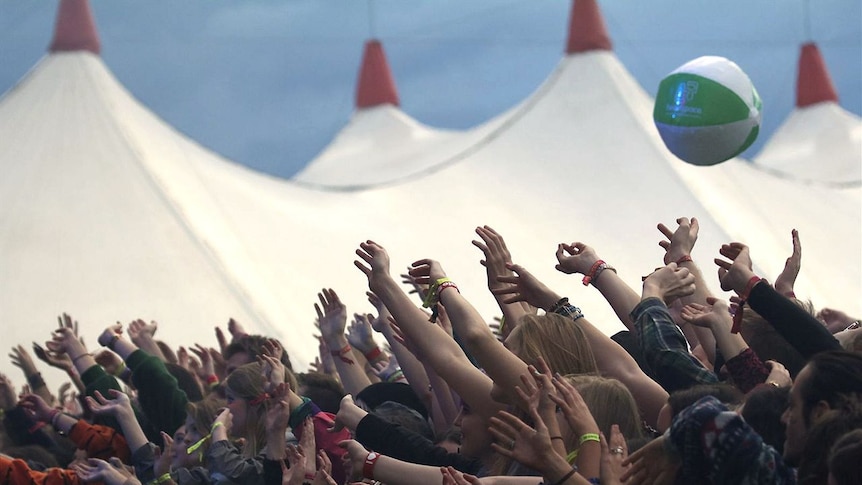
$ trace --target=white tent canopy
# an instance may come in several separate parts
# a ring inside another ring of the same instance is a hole
[[[756,264],[772,279],[790,251],[790,228],[800,228],[805,254],[798,294],[816,296],[815,303],[860,313],[860,190],[830,192],[825,188],[810,189],[732,161],[705,171],[679,162],[665,149],[651,121],[652,101],[610,50],[593,48],[568,54],[534,95],[517,107],[471,132],[447,133],[418,126],[393,106],[364,108],[316,162],[328,163],[332,172],[364,164],[377,174],[361,183],[382,186],[347,192],[352,180],[327,175],[299,184],[258,174],[211,153],[179,133],[138,103],[112,76],[100,58],[90,51],[52,52],[0,101],[1,225],[0,306],[11,323],[9,342],[45,341],[57,314],[66,310],[81,320],[88,343],[109,323],[137,318],[156,319],[170,344],[214,343],[211,327],[235,316],[252,331],[280,337],[300,369],[316,355],[312,305],[321,287],[335,288],[353,311],[367,311],[364,276],[351,265],[359,242],[372,237],[391,251],[394,273],[418,258],[439,258],[465,294],[487,318],[499,313],[486,289],[480,253],[470,244],[475,226],[489,223],[505,236],[515,259],[577,303],[594,323],[608,333],[623,328],[597,291],[553,270],[556,243],[580,240],[592,246],[636,289],[642,276],[661,263],[657,222],[671,224],[678,216],[697,216],[702,230],[694,256],[709,276],[719,245],[737,238],[751,244]],[[429,137],[404,136],[399,143],[385,144],[393,124]],[[824,229],[824,217],[835,217],[835,226]],[[419,162],[410,155],[420,147],[423,155]],[[306,188],[310,182],[330,189]],[[364,155],[380,152],[370,163]]]

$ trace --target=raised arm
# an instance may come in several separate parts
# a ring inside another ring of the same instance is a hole
[[[503,346],[472,305],[461,294],[457,288],[442,290],[438,283],[448,278],[442,267],[437,261],[426,259],[415,262],[410,274],[418,279],[420,283],[429,283],[439,299],[443,305],[456,335],[458,335],[467,350],[477,361],[491,379],[507,393],[510,402],[518,402],[515,387],[521,384],[520,375],[528,373],[527,364]]]
[[[363,370],[362,365],[355,361],[352,349],[345,335],[345,331],[347,316],[346,307],[341,301],[336,292],[331,289],[323,289],[318,295],[320,303],[314,305],[323,339],[330,351],[345,391],[355,395],[371,383]]]
[[[658,229],[668,239],[660,241],[659,245],[665,249],[664,265],[675,262],[679,268],[687,268],[694,277],[695,286],[693,294],[679,298],[681,306],[691,303],[704,305],[709,297],[713,296],[710,292],[700,269],[693,259],[691,255],[699,233],[699,224],[696,218],[681,217],[676,220],[678,227],[674,232],[662,223],[658,224]],[[694,326],[689,333],[686,328],[682,329],[693,350],[699,344],[705,353],[710,363],[715,363],[715,349],[716,343],[712,333],[707,328]],[[690,333],[694,334],[693,338]]]
[[[640,300],[639,295],[618,276],[617,270],[602,260],[593,248],[581,242],[575,242],[571,244],[562,243],[558,245],[556,255],[558,262],[555,269],[566,274],[584,274],[583,285],[591,285],[600,291],[620,320],[629,331],[634,331],[634,325],[631,320],[630,313]]]
[[[475,229],[482,241],[475,240],[471,242],[484,253],[484,259],[479,262],[486,268],[489,289],[497,301],[503,315],[504,323],[501,327],[501,333],[504,338],[520,323],[521,317],[529,313],[535,313],[535,309],[525,302],[511,303],[506,303],[504,297],[494,293],[494,290],[510,286],[506,283],[502,282],[497,278],[501,276],[512,276],[512,271],[505,266],[512,263],[511,255],[502,236],[488,225]]]
[[[720,254],[730,261],[716,258],[715,262],[719,267],[719,277],[722,289],[726,291],[736,291],[741,301],[734,319],[734,331],[738,331],[737,322],[741,322],[741,316],[746,304],[750,306],[768,322],[792,345],[806,358],[824,350],[841,350],[840,344],[818,320],[796,304],[782,295],[754,273],[748,247],[743,244],[735,242],[721,246]]]
[[[447,336],[444,331],[435,325],[429,325],[427,315],[412,303],[407,295],[390,275],[389,258],[385,250],[372,240],[361,244],[356,253],[363,261],[355,261],[355,265],[368,277],[370,290],[377,295],[390,311],[402,330],[407,334],[420,352],[427,357],[429,363],[471,407],[474,411],[486,417],[494,415],[501,406],[490,399],[491,379],[473,366],[456,342]]]

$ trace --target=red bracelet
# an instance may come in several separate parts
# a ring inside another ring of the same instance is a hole
[[[219,382],[219,378],[215,375],[213,374],[206,377],[206,383],[210,386],[217,385]]]
[[[372,362],[378,358],[382,353],[382,352],[379,347],[375,347],[375,348],[368,352],[369,353],[364,354],[365,358],[370,362]]]
[[[589,271],[582,280],[583,286],[588,286],[595,277],[598,269],[601,265],[606,262],[600,259],[592,265]]]
[[[348,344],[338,351],[332,351],[330,352],[333,357],[338,357],[341,361],[351,365],[355,363],[353,362],[355,361],[345,356],[350,353],[352,349],[350,345]]]
[[[381,454],[371,451],[366,457],[364,462],[363,469],[362,473],[364,478],[372,479],[374,478],[373,471],[376,461],[380,458]]]
[[[460,291],[455,283],[450,281],[447,281],[440,284],[437,289],[438,300],[439,302],[439,296],[445,288],[455,288],[458,293],[460,293]]]
[[[740,332],[743,318],[744,306],[754,286],[761,281],[761,278],[757,276],[752,276],[749,280],[743,292],[738,295],[740,299],[736,312],[733,317],[733,324],[731,329],[731,333],[735,334]]]
[[[685,262],[691,262],[693,261],[691,256],[689,255],[685,255],[676,260],[676,264],[679,265]]]

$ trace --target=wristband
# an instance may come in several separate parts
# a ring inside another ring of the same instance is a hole
[[[113,346],[119,338],[119,335],[115,334],[114,334],[109,341],[109,342],[104,346],[113,351]]]
[[[598,434],[596,433],[587,433],[582,435],[581,435],[579,439],[579,446],[584,444],[585,442],[589,441],[593,441],[599,443],[600,443],[600,438]]]
[[[349,343],[341,349],[337,351],[330,351],[331,355],[340,359],[341,361],[350,365],[354,364],[354,361],[346,356],[348,354],[353,350]]]
[[[217,375],[212,374],[206,377],[206,382],[208,386],[213,387],[219,384],[219,380]]]
[[[379,347],[376,347],[370,351],[369,352],[364,354],[365,358],[370,362],[372,362],[378,358],[382,353],[382,352]]]
[[[577,472],[577,468],[573,468],[561,478],[552,484],[550,485],[561,485],[567,481],[570,478]]]
[[[119,366],[117,368],[112,374],[116,377],[121,377],[126,370],[127,368],[125,362],[121,362]]]
[[[582,280],[583,286],[588,286],[592,280],[596,277],[596,273],[600,266],[606,263],[600,259],[593,264],[588,272]]]
[[[82,353],[84,354],[80,354],[74,358],[72,360],[73,365],[80,359],[85,356],[91,356],[91,354],[87,353]]]
[[[693,261],[691,256],[689,255],[684,255],[675,261],[678,266],[685,262],[691,262]]]
[[[363,467],[362,474],[364,478],[373,479],[373,470],[377,460],[380,458],[380,454],[372,451],[366,456]]]
[[[216,421],[218,422],[213,423],[212,428],[211,426],[210,433],[212,434],[215,430],[217,428],[220,426],[224,426],[224,423],[220,422]]]
[[[744,306],[754,286],[762,280],[759,276],[752,276],[749,280],[746,286],[742,292],[738,294],[740,300],[738,304],[737,309],[733,317],[733,324],[731,329],[731,333],[735,334],[740,332],[743,318]]]
[[[30,386],[32,390],[45,386],[45,382],[41,375],[41,373],[37,372],[27,377],[27,381]]]
[[[157,485],[168,481],[172,479],[171,478],[170,473],[165,473],[165,474],[148,482],[147,485]]]

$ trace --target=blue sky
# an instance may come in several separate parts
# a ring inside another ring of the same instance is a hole
[[[353,108],[355,83],[364,41],[373,34],[382,40],[397,84],[403,111],[424,123],[445,128],[469,128],[498,114],[527,97],[541,84],[562,56],[571,4],[568,0],[493,0],[455,1],[353,0],[229,1],[195,0],[171,1],[91,0],[102,41],[102,56],[115,75],[141,101],[181,131],[224,156],[264,172],[288,177],[313,158],[349,119]],[[680,2],[665,0],[639,2],[608,0],[600,3],[617,55],[650,94],[664,75],[686,61],[702,55],[722,55],[735,61],[750,75],[764,102],[764,122],[759,141],[743,155],[751,158],[793,108],[799,46],[808,39],[818,42],[845,109],[862,115],[862,3],[857,0]],[[10,89],[44,53],[52,35],[56,2],[0,0],[0,92]]]

